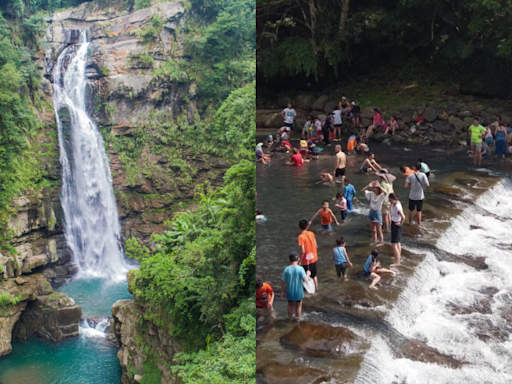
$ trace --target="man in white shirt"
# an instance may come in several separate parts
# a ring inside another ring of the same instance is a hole
[[[411,188],[409,195],[409,224],[412,224],[413,213],[416,208],[417,214],[417,222],[419,227],[421,225],[422,213],[423,201],[425,197],[423,189],[424,188],[429,186],[429,182],[427,177],[424,173],[420,172],[421,164],[418,163],[413,166],[414,171],[411,175],[407,176],[405,184],[405,188]]]
[[[341,140],[341,136],[342,116],[342,110],[341,110],[338,105],[332,113],[333,117],[334,135],[334,139],[335,141],[337,136],[339,140]]]
[[[281,113],[282,117],[283,117],[285,126],[289,127],[292,131],[293,130],[294,124],[294,120],[297,114],[291,103],[288,103],[288,104],[287,108],[283,109]]]

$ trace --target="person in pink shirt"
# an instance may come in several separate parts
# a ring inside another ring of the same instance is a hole
[[[373,124],[369,126],[366,132],[363,136],[367,140],[371,135],[374,129],[381,129],[384,124],[381,113],[380,112],[377,108],[373,108]]]

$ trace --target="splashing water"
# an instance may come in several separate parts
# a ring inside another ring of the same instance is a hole
[[[430,252],[420,265],[386,318],[392,327],[406,337],[424,342],[429,346],[464,363],[462,367],[457,369],[401,358],[394,354],[392,344],[382,336],[374,337],[355,383],[360,384],[378,383],[385,384],[397,383],[418,384],[475,384],[479,383],[500,384],[512,383],[512,349],[511,326],[503,316],[512,303],[512,253],[512,181],[504,180],[478,198],[475,203],[454,220],[451,226],[437,241],[438,249],[463,258],[483,258],[487,267],[477,269],[469,265],[437,259],[435,252]],[[452,311],[453,307],[471,309],[463,312]],[[486,309],[480,309],[485,303]]]
[[[61,198],[65,219],[65,233],[67,242],[73,253],[74,262],[80,267],[79,276],[110,278],[117,280],[125,279],[129,266],[124,258],[120,242],[120,228],[116,203],[114,196],[110,169],[102,138],[96,126],[86,113],[86,85],[85,71],[87,63],[88,44],[85,31],[81,34],[78,50],[66,69],[66,74],[62,76],[63,62],[67,58],[70,48],[66,48],[59,57],[53,72],[54,82],[54,92],[53,101],[57,119],[60,149],[60,159],[62,167],[62,187]],[[66,109],[69,113],[69,123],[67,114]]]
[[[84,319],[81,323],[80,328],[80,334],[86,337],[91,338],[98,338],[102,339],[107,337],[105,330],[110,323],[110,320],[107,318],[105,318],[93,327],[90,326],[88,319]]]

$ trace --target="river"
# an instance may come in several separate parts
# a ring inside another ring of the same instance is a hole
[[[464,150],[457,150],[371,145],[377,160],[397,177],[394,185],[405,207],[408,195],[398,167],[402,164],[411,166],[420,155],[434,171],[424,208],[424,228],[420,233],[413,227],[405,226],[403,264],[396,279],[384,278],[378,292],[369,291],[368,284],[358,273],[372,248],[367,218],[368,204],[359,190],[374,178],[355,173],[364,157],[348,156],[347,176],[355,186],[361,201],[345,223],[330,233],[321,232],[319,221],[313,225],[319,248],[319,293],[304,300],[304,315],[301,324],[287,322],[286,303],[279,299],[281,274],[286,264],[288,251],[297,250],[298,221],[303,218],[310,219],[324,199],[331,200],[339,189],[334,185],[317,184],[321,170],[333,171],[333,147],[328,147],[321,158],[300,168],[283,166],[284,155],[278,155],[269,166],[257,165],[257,206],[268,218],[268,222],[257,225],[257,276],[271,283],[277,293],[275,317],[259,317],[257,336],[257,361],[258,383],[350,383],[409,384],[512,383],[511,348],[512,314],[508,308],[512,300],[511,258],[512,241],[508,235],[512,230],[512,184],[506,175],[511,165],[492,159],[476,170]],[[347,249],[354,266],[349,272],[349,282],[338,282],[332,259],[332,249],[341,234],[347,241]],[[381,248],[381,261],[385,267],[393,262],[391,248],[386,245]]]

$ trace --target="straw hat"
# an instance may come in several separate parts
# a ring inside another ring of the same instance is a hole
[[[376,175],[384,179],[386,182],[391,183],[396,180],[396,177],[393,175],[389,173],[387,169],[383,169],[376,172]]]

